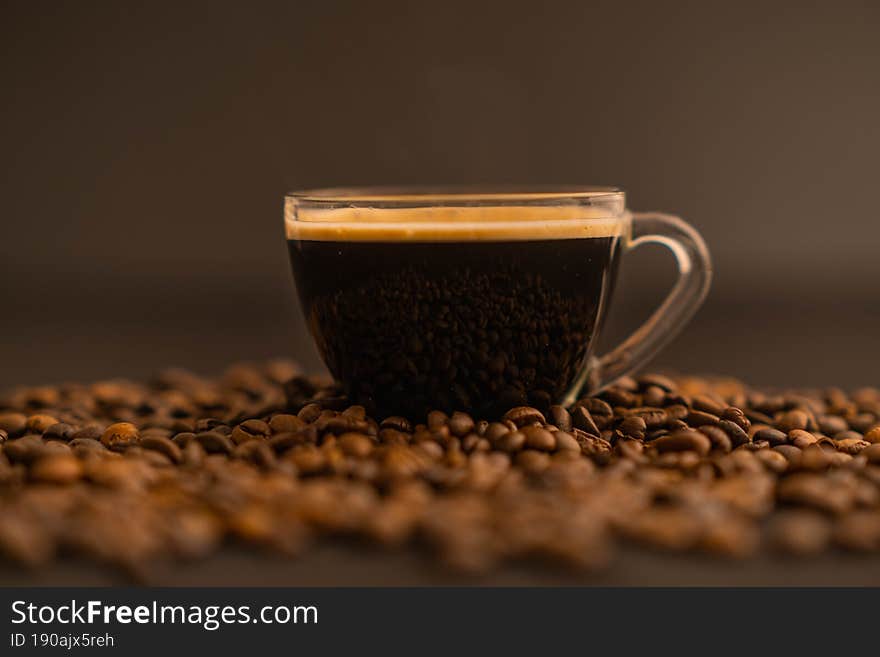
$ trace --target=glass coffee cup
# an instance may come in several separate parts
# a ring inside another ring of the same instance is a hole
[[[518,190],[451,188],[394,188],[326,189],[290,193],[285,200],[285,228],[295,282],[308,327],[329,370],[352,401],[381,416],[423,417],[430,409],[466,411],[488,420],[517,405],[569,404],[586,392],[594,393],[648,362],[683,326],[703,301],[711,282],[711,262],[700,234],[679,218],[668,214],[629,212],[623,191],[615,188],[565,187]],[[646,243],[661,243],[672,251],[678,265],[679,279],[663,303],[643,325],[607,355],[592,354],[610,304],[620,262],[627,251]]]

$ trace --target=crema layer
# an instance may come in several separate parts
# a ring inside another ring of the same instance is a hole
[[[578,239],[620,236],[627,230],[630,215],[609,216],[607,212],[590,206],[452,206],[376,208],[352,207],[308,209],[290,203],[285,210],[286,235],[289,240],[316,241],[417,241],[422,242],[538,240],[557,239]]]

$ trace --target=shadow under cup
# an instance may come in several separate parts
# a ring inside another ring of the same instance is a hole
[[[552,194],[461,196],[457,194],[386,196],[291,196],[287,198],[286,223],[290,259],[302,307],[322,357],[351,400],[380,416],[399,415],[421,419],[431,409],[467,411],[480,418],[495,418],[517,404],[545,408],[562,400],[585,376],[586,365],[612,291],[626,221],[621,193],[596,191],[564,204]]]

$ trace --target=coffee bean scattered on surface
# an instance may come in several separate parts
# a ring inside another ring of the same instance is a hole
[[[799,556],[833,549],[880,552],[880,390],[868,387],[848,394],[838,389],[760,392],[733,380],[653,375],[627,378],[597,396],[580,399],[570,408],[516,406],[495,419],[434,410],[425,417],[370,417],[362,406],[350,405],[331,382],[301,375],[291,362],[275,361],[260,365],[234,365],[216,380],[170,369],[143,384],[124,380],[14,389],[0,396],[0,552],[6,560],[36,566],[72,553],[142,573],[158,560],[205,558],[229,543],[294,556],[324,537],[356,538],[383,546],[428,545],[440,561],[462,570],[482,572],[510,559],[538,557],[581,569],[602,568],[625,541],[652,549],[745,558],[763,551]]]

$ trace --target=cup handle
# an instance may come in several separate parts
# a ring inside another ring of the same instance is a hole
[[[625,253],[643,244],[655,243],[664,245],[673,253],[678,266],[679,276],[672,290],[648,320],[612,351],[598,358],[591,358],[587,369],[586,392],[594,394],[645,364],[680,331],[702,303],[708,291],[712,275],[711,259],[704,241],[694,228],[677,216],[654,212],[632,213],[631,239],[624,246]],[[570,402],[582,391],[578,390]]]

